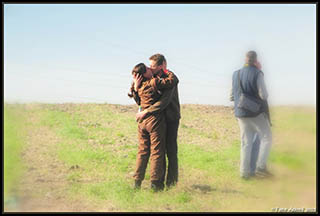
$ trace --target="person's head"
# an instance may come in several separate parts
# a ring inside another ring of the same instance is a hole
[[[150,67],[152,70],[153,74],[158,74],[161,70],[165,70],[166,68],[166,61],[165,57],[161,54],[154,54],[156,55],[152,55],[149,59],[150,63]]]
[[[140,63],[138,64],[134,67],[132,71],[132,75],[139,74],[137,75],[141,75],[145,78],[148,79],[152,78],[153,75],[151,69],[148,67],[143,63]]]
[[[148,67],[143,63],[139,63],[134,67],[132,71],[132,75],[141,75],[143,76],[143,80],[141,81],[144,81],[152,78],[153,75],[151,69]],[[128,94],[128,95],[131,99],[133,97],[134,87],[134,82],[132,82],[130,90]]]
[[[254,51],[249,51],[248,53],[247,51],[246,58],[246,63],[249,65],[255,65],[255,64],[257,61],[257,53]]]

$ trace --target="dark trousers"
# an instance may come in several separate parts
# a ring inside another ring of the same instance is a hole
[[[165,148],[166,154],[168,161],[168,170],[166,173],[166,160],[164,160],[164,171],[163,176],[161,181],[164,182],[165,178],[165,175],[167,172],[166,185],[169,186],[178,182],[178,156],[177,154],[178,152],[177,137],[179,125],[179,120],[178,120],[176,121],[167,122],[166,141],[166,146]]]

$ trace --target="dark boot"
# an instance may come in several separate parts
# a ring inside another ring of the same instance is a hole
[[[140,180],[135,180],[134,189],[138,190],[141,189],[141,185],[142,181]]]
[[[164,184],[162,182],[158,181],[151,181],[151,189],[155,192],[161,191],[164,190]]]
[[[168,181],[167,179],[166,186],[168,189],[171,187],[175,186],[177,183],[177,181]]]

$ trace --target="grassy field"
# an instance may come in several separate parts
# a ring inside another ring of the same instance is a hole
[[[135,167],[135,160],[138,147],[137,124],[134,117],[137,107],[105,104],[6,104],[4,113],[5,181],[5,211],[41,211],[150,212],[215,212],[270,211],[274,208],[304,208],[304,212],[316,208],[316,114],[314,108],[302,107],[272,107],[271,112],[273,123],[273,143],[268,167],[275,176],[271,179],[253,179],[248,181],[242,180],[239,176],[240,142],[239,127],[229,107],[200,105],[182,105],[180,126],[178,136],[179,184],[167,191],[156,193],[150,192],[150,176],[148,167],[141,191],[134,191],[132,177]]]

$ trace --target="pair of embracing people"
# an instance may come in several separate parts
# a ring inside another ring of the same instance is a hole
[[[138,128],[139,148],[136,161],[136,168],[134,176],[135,181],[134,188],[139,189],[144,178],[148,162],[150,157],[150,171],[151,189],[155,191],[163,190],[165,185],[169,188],[177,183],[178,179],[178,160],[177,153],[178,149],[177,142],[177,136],[180,118],[180,106],[177,86],[179,81],[176,75],[171,71],[166,68],[167,63],[165,57],[160,54],[155,54],[150,57],[150,68],[141,62],[132,69],[133,81],[128,96],[133,98],[139,106],[139,111],[136,116],[138,123]],[[168,172],[166,169],[166,155],[168,159]],[[166,172],[167,177],[165,182]]]

